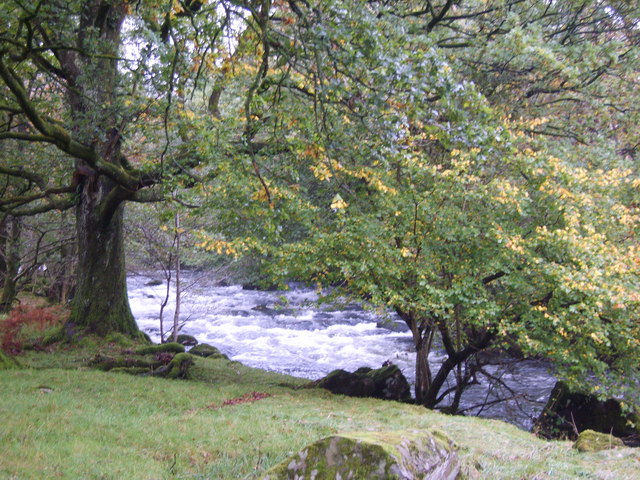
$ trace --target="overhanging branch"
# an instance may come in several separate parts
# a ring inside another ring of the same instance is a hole
[[[0,54],[0,77],[12,93],[23,112],[31,122],[34,127],[41,133],[42,137],[38,136],[39,141],[47,141],[54,144],[62,151],[77,159],[84,160],[87,164],[100,173],[104,174],[118,184],[129,190],[137,190],[139,186],[139,180],[133,171],[131,175],[124,169],[117,165],[104,161],[94,148],[85,145],[74,139],[69,132],[59,125],[46,121],[36,110],[31,102],[28,94],[21,81],[16,75],[5,63]]]
[[[0,165],[0,174],[23,179],[34,183],[43,190],[46,188],[46,183],[44,179],[40,176],[30,171],[26,171],[23,167],[13,168],[7,167]]]

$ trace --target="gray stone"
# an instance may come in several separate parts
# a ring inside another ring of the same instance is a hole
[[[454,443],[443,433],[437,430],[423,431],[411,431],[392,432],[363,432],[333,435],[320,440],[306,447],[297,454],[287,459],[267,472],[263,480],[359,480],[363,479],[372,480],[454,480],[459,478],[461,467]]]
[[[388,400],[405,401],[410,400],[410,385],[400,370],[396,365],[390,364],[378,369],[372,369],[364,366],[353,372],[349,372],[342,370],[334,370],[325,377],[311,383],[308,387],[318,387],[326,389],[333,393],[356,397],[370,397]]]

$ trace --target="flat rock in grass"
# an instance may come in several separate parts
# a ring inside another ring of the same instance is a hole
[[[618,447],[624,447],[625,445],[622,440],[610,434],[607,434],[590,430],[585,430],[579,434],[577,439],[572,447],[581,452],[594,452],[611,449]]]
[[[461,478],[461,467],[454,443],[443,433],[437,430],[425,431],[410,431],[390,432],[363,432],[333,435],[320,440],[306,447],[298,453],[271,469],[262,480],[333,480],[337,479],[368,480],[453,480]]]

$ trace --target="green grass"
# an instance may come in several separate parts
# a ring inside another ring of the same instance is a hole
[[[84,347],[41,353],[31,352],[21,357],[22,364],[32,368],[0,371],[0,479],[259,479],[266,470],[316,439],[339,431],[417,429],[435,427],[444,431],[459,444],[462,460],[477,467],[481,479],[610,479],[623,480],[640,478],[640,452],[628,448],[583,455],[572,449],[570,442],[546,442],[503,422],[442,415],[419,407],[391,402],[335,396],[323,391],[295,388],[306,381],[246,367],[238,363],[221,360],[196,359],[192,380],[166,380],[87,370],[84,365],[94,352],[90,341]],[[224,402],[255,391],[270,393],[270,397],[253,402],[221,407]]]

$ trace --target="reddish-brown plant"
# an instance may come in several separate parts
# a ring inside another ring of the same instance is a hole
[[[22,351],[23,345],[19,336],[24,326],[28,327],[34,331],[42,331],[50,327],[61,324],[65,318],[65,309],[61,306],[39,307],[33,307],[26,305],[19,305],[12,310],[4,321],[0,323],[0,333],[2,336],[1,347],[5,352],[15,355]]]

